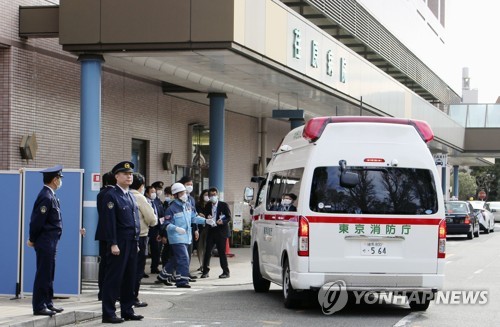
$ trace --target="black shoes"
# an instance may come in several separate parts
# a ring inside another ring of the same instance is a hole
[[[138,315],[134,313],[134,314],[121,317],[126,321],[131,320],[137,320],[135,321],[141,320],[145,317],[141,315]]]
[[[225,278],[229,278],[230,276],[230,274],[228,273],[224,273],[220,275],[219,274],[219,278],[224,279]]]
[[[205,273],[200,276],[201,279],[208,278],[209,276],[209,274],[207,273]]]
[[[191,279],[197,279],[198,277],[190,274],[189,277]]]
[[[125,320],[123,318],[115,317],[117,316],[111,317],[104,317],[103,315],[102,322],[103,323],[113,323],[111,324],[123,323]]]
[[[143,275],[143,278],[149,278],[149,274],[148,276],[145,272]]]
[[[140,307],[144,307],[148,306],[148,303],[140,301],[138,301],[134,303],[134,307],[138,308]]]
[[[162,283],[167,286],[173,286],[173,284],[167,279],[161,279],[160,276],[157,276],[157,281],[154,282],[157,284]]]
[[[177,288],[190,288],[192,287],[188,284],[179,284],[181,285],[176,285]]]
[[[47,308],[52,311],[57,312],[55,313],[60,313],[64,311],[64,309],[60,307],[48,306]]]
[[[41,315],[48,316],[52,316],[56,314],[56,312],[48,309],[49,308],[44,308],[44,309],[37,311],[34,312],[34,315]]]
[[[161,271],[157,269],[155,270],[151,270],[151,274],[159,274]]]

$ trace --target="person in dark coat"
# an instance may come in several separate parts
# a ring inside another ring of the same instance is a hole
[[[51,316],[64,310],[53,305],[53,287],[55,271],[55,262],[57,249],[57,245],[62,233],[62,218],[59,201],[56,196],[55,191],[59,189],[62,185],[62,166],[58,165],[42,171],[44,186],[37,196],[32,211],[29,229],[29,238],[26,245],[34,248],[36,252],[36,263],[37,267],[34,281],[32,303],[33,311],[34,315],[44,315]]]
[[[210,226],[204,226],[207,230],[206,250],[204,256],[203,265],[203,269],[201,278],[205,278],[209,277],[211,250],[215,243],[219,256],[220,264],[222,269],[222,273],[218,278],[230,278],[230,273],[226,253],[225,254],[226,243],[229,233],[229,223],[231,220],[231,213],[227,203],[220,201],[218,197],[219,193],[217,188],[213,187],[209,189],[209,196],[210,202],[206,205],[204,215],[208,218],[213,220],[215,223]]]
[[[99,255],[98,288],[99,288],[98,295],[98,300],[101,300],[101,295],[102,285],[104,280],[106,264],[107,263],[105,229],[104,230],[105,222],[104,224],[105,214],[104,212],[106,207],[103,202],[103,198],[106,193],[112,189],[113,189],[116,184],[116,180],[112,172],[106,172],[102,177],[103,185],[100,190],[97,196],[97,200],[98,220],[95,237],[95,241],[99,241]]]
[[[117,182],[116,186],[103,196],[105,231],[107,264],[102,291],[102,323],[121,323],[127,320],[142,320],[144,317],[135,313],[133,309],[135,298],[134,292],[136,279],[138,243],[140,232],[140,225],[138,207],[137,203],[129,188],[133,181],[133,174],[134,163],[127,161],[123,161],[114,166],[112,170]],[[121,318],[116,316],[115,302],[120,298]]]

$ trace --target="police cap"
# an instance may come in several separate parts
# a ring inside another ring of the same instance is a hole
[[[134,165],[132,162],[128,161],[122,161],[113,167],[112,172],[114,174],[116,174],[120,172],[134,172]]]
[[[58,165],[51,167],[41,171],[39,172],[43,173],[44,177],[49,178],[59,177],[63,177],[62,171],[63,167],[62,165]]]

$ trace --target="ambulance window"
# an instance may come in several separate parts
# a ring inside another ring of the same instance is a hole
[[[293,169],[276,172],[272,174],[268,184],[268,189],[266,206],[267,210],[274,211],[279,211],[283,194],[292,193],[297,197],[293,204],[296,208],[300,194],[300,186],[304,168],[297,168]]]
[[[341,172],[338,166],[317,167],[314,172],[311,191],[310,204],[310,209],[315,212],[336,213],[369,214],[426,215],[436,213],[438,208],[436,185],[431,170],[422,169],[391,167],[347,167],[347,171],[358,173],[360,180],[359,184],[352,188],[345,188],[340,185],[340,176]]]

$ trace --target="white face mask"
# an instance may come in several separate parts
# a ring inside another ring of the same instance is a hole
[[[152,193],[151,196],[151,200],[155,200],[157,196],[157,194],[156,193]]]
[[[56,190],[60,189],[61,188],[63,183],[62,178],[59,178],[59,183],[57,187],[56,186]]]
[[[188,198],[188,195],[187,194],[184,194],[178,198],[183,202],[186,202]]]
[[[283,205],[289,205],[293,202],[289,199],[283,199],[282,202]]]
[[[205,202],[209,202],[210,200],[209,196],[207,195],[205,196],[203,197],[205,198],[203,198]]]
[[[216,203],[218,201],[218,197],[219,196],[215,195],[210,197],[210,201],[213,203]]]
[[[188,194],[192,192],[193,190],[193,186],[189,185],[190,186],[186,186],[186,191]]]
[[[165,201],[169,202],[168,203],[172,200],[170,196],[166,196],[165,199]]]

